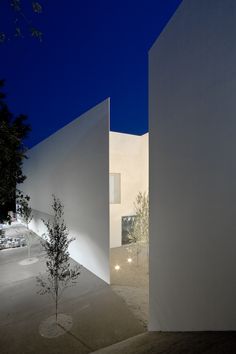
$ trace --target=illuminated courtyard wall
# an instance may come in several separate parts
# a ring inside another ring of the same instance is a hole
[[[40,235],[46,230],[40,218],[45,218],[52,213],[50,206],[52,202],[52,194],[56,195],[64,203],[65,221],[70,231],[70,236],[75,237],[69,248],[70,256],[99,277],[109,283],[110,279],[109,264],[109,108],[109,99],[101,103],[70,123],[34,147],[29,152],[29,158],[24,165],[24,172],[27,177],[22,189],[26,193],[30,195],[34,216],[30,226],[34,231]]]

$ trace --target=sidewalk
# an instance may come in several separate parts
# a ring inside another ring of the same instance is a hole
[[[42,296],[38,295],[35,277],[40,273],[45,272],[45,262],[37,236],[32,246],[32,257],[39,257],[39,262],[22,267],[18,263],[27,257],[27,248],[10,249],[0,254],[0,353],[4,354],[29,353],[59,354],[88,353],[144,332],[144,329],[128,308],[123,300],[117,295],[112,290],[108,285],[84,268],[75,287],[67,289],[59,306],[60,312],[72,315],[73,319],[73,326],[70,332],[53,339],[42,338],[38,331],[40,323],[54,313],[54,305],[51,299],[46,295]]]

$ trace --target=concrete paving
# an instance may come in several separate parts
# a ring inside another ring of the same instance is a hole
[[[27,257],[27,248],[19,248],[0,251],[0,354],[15,354],[42,353],[59,354],[88,353],[115,343],[144,332],[144,328],[128,308],[123,299],[114,293],[109,286],[86,269],[82,270],[76,286],[67,289],[59,306],[59,312],[72,315],[73,319],[73,325],[72,330],[57,338],[49,339],[41,337],[39,333],[39,327],[42,322],[54,313],[54,302],[46,295],[42,296],[37,293],[36,275],[45,272],[45,261],[38,238],[35,238],[31,248],[33,257],[38,257],[40,262],[25,266],[20,266],[19,262]]]

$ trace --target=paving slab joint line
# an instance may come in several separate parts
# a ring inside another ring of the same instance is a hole
[[[76,340],[78,341],[84,346],[91,352],[95,350],[93,349],[78,337],[69,331],[65,330],[67,329],[65,328],[60,324],[58,322],[58,326],[62,328],[65,332],[66,333],[68,334]]]

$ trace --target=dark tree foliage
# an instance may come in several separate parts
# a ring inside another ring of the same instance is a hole
[[[24,195],[21,191],[17,197],[17,213],[19,214],[23,221],[26,225],[27,229],[29,228],[29,224],[33,217],[32,213],[32,209],[29,204],[30,198],[28,195]]]
[[[9,0],[5,0],[8,4],[12,11],[13,18],[12,19],[12,26],[14,33],[12,34],[8,33],[1,28],[0,29],[0,43],[3,43],[9,40],[13,37],[19,38],[23,38],[27,32],[31,34],[32,37],[42,41],[42,32],[32,23],[34,22],[33,15],[38,15],[42,13],[42,6],[39,1]]]
[[[1,229],[0,230],[0,238],[5,238],[5,230]],[[1,248],[0,247],[0,249],[1,249]]]
[[[40,287],[38,293],[42,295],[47,294],[51,295],[55,303],[55,310],[56,320],[57,322],[58,310],[58,303],[65,289],[75,284],[76,280],[80,273],[80,267],[78,266],[71,268],[68,249],[69,245],[74,239],[68,237],[69,233],[66,225],[63,219],[63,206],[58,198],[53,195],[53,200],[52,207],[54,214],[52,221],[43,221],[47,229],[47,233],[44,237],[42,245],[46,253],[46,269],[47,275],[46,279],[43,275],[37,276],[37,282]]]
[[[4,81],[0,79],[0,182],[0,223],[8,219],[8,211],[10,210],[15,211],[15,204],[17,184],[21,184],[25,179],[27,177],[22,174],[22,167],[23,161],[26,157],[26,148],[23,143],[23,140],[27,137],[31,127],[26,122],[27,117],[24,115],[20,115],[15,118],[9,110],[5,101],[5,95],[2,91],[4,85]]]

